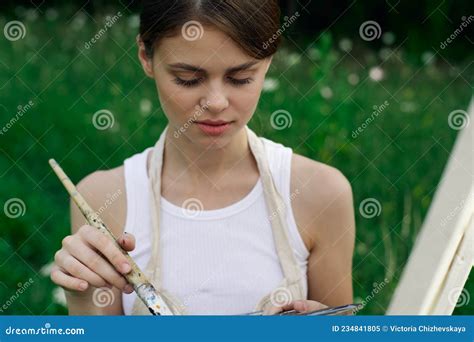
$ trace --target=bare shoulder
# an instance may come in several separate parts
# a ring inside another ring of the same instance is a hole
[[[331,166],[297,154],[293,154],[291,169],[291,181],[292,207],[298,228],[309,251],[318,243],[327,243],[340,237],[344,230],[354,229],[354,220],[352,190],[350,182],[341,171]]]
[[[127,208],[124,169],[123,165],[109,170],[99,170],[92,173],[83,178],[77,185],[78,190],[93,209],[96,211],[107,226],[116,236],[121,234],[124,228]],[[87,223],[84,217],[75,204],[71,201],[70,205],[71,213],[71,222],[72,230],[75,231],[81,226]]]

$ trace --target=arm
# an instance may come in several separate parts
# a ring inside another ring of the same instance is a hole
[[[330,306],[336,306],[353,303],[352,274],[352,262],[355,239],[355,223],[351,185],[339,171],[334,171],[328,183],[332,189],[331,193],[326,195],[326,204],[317,212],[313,222],[308,228],[314,242],[310,252],[308,263],[308,299],[318,301]]]
[[[352,276],[352,259],[354,250],[355,232],[355,221],[351,185],[341,172],[332,167],[295,154],[292,163],[291,194],[300,194],[295,197],[292,203],[292,208],[298,228],[309,251],[307,272],[308,290],[308,301],[295,301],[284,307],[273,307],[266,313],[274,314],[284,310],[294,309],[301,312],[312,311],[327,307],[348,304],[353,302]]]
[[[111,255],[120,262],[121,253],[117,254],[108,245],[102,234],[98,234],[96,229],[88,225],[86,220],[75,204],[71,200],[70,205],[72,234],[63,238],[62,247],[55,255],[55,263],[51,275],[52,280],[65,289],[66,296],[70,315],[118,315],[123,314],[121,292],[126,282],[107,260],[99,257],[100,253]],[[120,187],[116,170],[96,172],[83,179],[77,186],[78,190],[95,211],[103,207],[111,193],[115,193]],[[125,197],[123,191],[121,196],[113,203],[104,210],[101,210],[101,217],[115,236],[120,236],[123,230],[123,217],[120,213],[127,209],[123,207]],[[134,248],[134,240],[132,235],[120,240],[123,247],[130,251]],[[106,289],[107,295],[97,288],[106,286],[113,283],[112,289]],[[86,280],[87,287],[83,290],[78,285]],[[102,244],[102,248],[92,245],[95,244]],[[104,306],[104,297],[108,305]],[[78,255],[77,250],[81,251]]]

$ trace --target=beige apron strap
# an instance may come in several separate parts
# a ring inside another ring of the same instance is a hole
[[[257,137],[254,132],[247,127],[248,138],[250,147],[257,163],[263,185],[265,200],[270,214],[270,218],[275,243],[280,262],[284,275],[284,279],[278,288],[274,289],[271,293],[263,297],[255,307],[256,311],[264,309],[272,305],[283,304],[292,300],[305,299],[304,286],[304,276],[299,268],[291,245],[286,227],[285,204],[274,183],[269,166],[265,149],[262,140]]]
[[[174,315],[185,314],[185,307],[178,299],[174,297],[168,292],[162,288],[161,279],[161,255],[159,246],[160,238],[160,222],[161,180],[161,175],[163,159],[163,154],[168,126],[163,131],[160,137],[152,150],[149,179],[150,198],[152,225],[152,242],[150,259],[144,271],[165,301],[169,306]],[[137,297],[134,302],[132,312],[135,315],[146,315],[150,314],[147,308]]]
[[[297,262],[289,240],[288,234],[285,228],[286,224],[284,213],[285,205],[274,183],[266,156],[263,142],[248,127],[249,141],[250,147],[254,155],[258,165],[263,186],[264,194],[269,211],[271,223],[273,230],[273,234],[284,275],[290,282],[295,281],[301,277],[296,266]]]

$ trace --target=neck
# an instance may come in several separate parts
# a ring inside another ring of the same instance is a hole
[[[174,138],[169,128],[166,135],[164,156],[163,161],[166,157],[166,165],[171,175],[175,175],[177,179],[184,179],[194,184],[210,183],[216,186],[222,180],[236,174],[240,170],[245,169],[253,160],[248,142],[247,133],[244,127],[236,134],[228,144],[223,147],[216,148],[215,144],[205,148],[194,143],[188,139],[184,135],[178,139]]]

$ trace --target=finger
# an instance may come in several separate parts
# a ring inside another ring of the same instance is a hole
[[[121,245],[123,249],[127,251],[131,251],[135,249],[135,239],[134,235],[124,232],[120,238],[118,240],[119,244]]]
[[[269,308],[268,310],[268,314],[273,315],[286,311],[293,310],[294,308],[294,301],[281,305],[275,305]]]
[[[92,271],[96,273],[104,279],[108,283],[130,294],[130,287],[127,286],[127,281],[104,257],[100,255],[84,242],[79,240],[75,243],[68,245],[65,247],[71,255],[85,265]]]
[[[307,307],[305,311],[305,312],[309,312],[313,311],[320,310],[327,308],[328,308],[328,306],[321,303],[317,301],[314,301],[310,300],[305,302],[307,302]]]
[[[309,300],[297,300],[299,301],[295,301],[291,304],[293,304],[292,310],[293,309],[301,313],[305,313],[323,309],[329,307],[317,301]]]
[[[280,306],[272,306],[264,310],[263,315],[275,315],[283,311],[283,308]]]
[[[63,269],[70,275],[76,278],[84,280],[90,284],[96,287],[105,287],[103,286],[112,287],[104,279],[90,269],[75,258],[69,254],[61,250],[59,254],[64,254],[58,258],[57,263],[58,266]]]
[[[327,306],[323,304],[316,301],[310,300],[297,300],[281,306],[273,306],[266,310],[265,314],[270,315],[274,315],[286,311],[294,310],[298,312],[303,313],[314,311],[322,309],[327,308]]]
[[[88,283],[81,279],[75,278],[65,273],[57,267],[53,267],[50,276],[52,281],[56,284],[68,290],[85,291],[88,287]]]
[[[125,257],[120,249],[115,245],[113,241],[100,232],[95,228],[91,226],[83,226],[84,228],[81,232],[81,236],[88,244],[92,246],[108,259],[108,260],[117,270],[123,274],[126,274],[131,271],[131,267],[129,263]]]
[[[281,307],[282,310],[285,311],[291,310],[295,310],[295,304],[300,302],[298,301],[293,301],[291,302],[286,304],[282,306]],[[301,307],[301,304],[300,305]]]
[[[295,301],[293,304],[293,309],[299,312],[307,312],[309,308],[309,306],[308,301],[303,301],[304,300],[300,301]]]
[[[319,310],[326,308],[327,308],[327,306],[317,301],[313,300],[307,300],[301,299],[303,300],[296,300],[287,305],[283,306],[283,310],[285,311],[289,310],[293,310],[304,313],[307,312]]]

